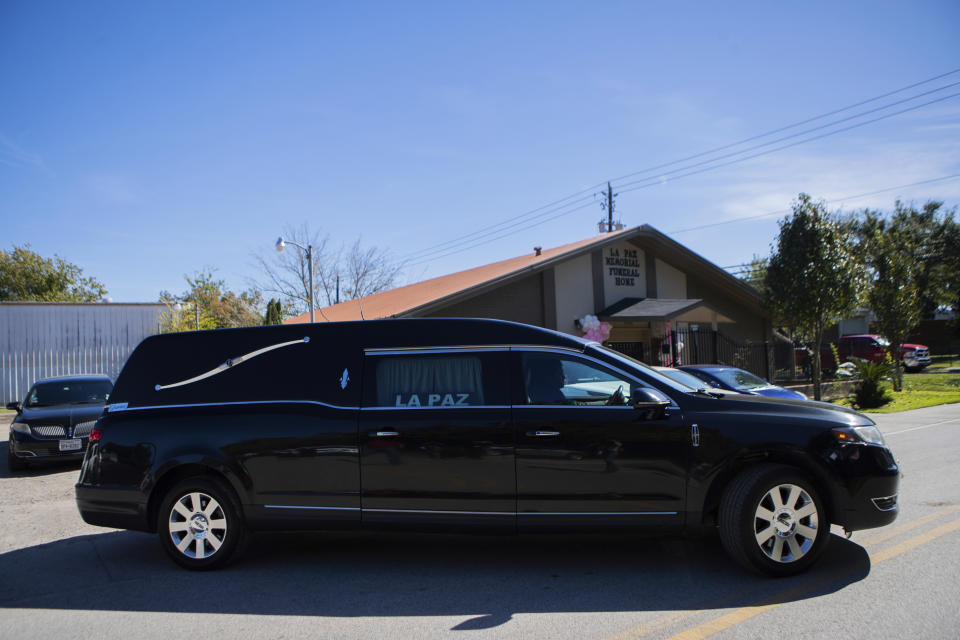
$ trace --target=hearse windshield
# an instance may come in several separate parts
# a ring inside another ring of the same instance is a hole
[[[596,343],[592,343],[588,346],[625,365],[629,368],[639,369],[646,375],[658,382],[668,386],[672,389],[686,393],[689,393],[695,390],[662,374],[652,367],[617,351]]]
[[[24,403],[26,408],[37,408],[71,404],[88,404],[105,403],[108,399],[112,390],[112,383],[107,380],[72,380],[66,381],[37,383],[31,389]]]

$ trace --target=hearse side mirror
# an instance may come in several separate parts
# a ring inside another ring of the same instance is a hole
[[[18,414],[21,413],[22,408],[20,402],[8,402],[6,405],[6,409],[9,410],[16,411]]]
[[[644,419],[655,420],[659,420],[664,418],[666,414],[666,407],[670,405],[670,401],[661,394],[652,389],[643,387],[638,387],[634,389],[632,396],[632,405],[637,409],[644,412]]]

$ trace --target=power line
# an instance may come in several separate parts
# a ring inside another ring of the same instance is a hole
[[[850,116],[825,124],[760,144],[686,166],[663,173],[651,178],[647,178],[620,184],[620,188],[652,180],[658,181],[671,174],[698,167],[765,147],[846,122],[911,101],[921,97],[939,92],[945,89],[960,85],[959,81],[944,86]],[[840,129],[830,133],[838,133],[848,129]],[[917,106],[917,108],[931,104],[930,102]],[[900,111],[888,116],[897,115],[905,111]],[[877,120],[871,120],[862,124],[868,124]],[[805,141],[814,140],[818,138],[811,138]]]
[[[487,237],[506,232],[513,233],[512,229],[505,228],[505,224],[498,224],[484,229],[492,229],[488,231],[480,230],[440,244],[433,247],[409,254],[405,258],[409,260],[416,260],[413,264],[417,264],[430,261],[424,259],[435,254],[446,252],[452,249],[459,248],[462,243],[469,243]],[[526,213],[527,219],[524,223],[526,227],[539,226],[540,222],[532,224],[527,224],[531,221],[548,216],[558,211],[562,211],[565,208],[586,200],[592,200],[577,209],[592,205],[595,193],[591,193],[572,200],[563,204],[545,210],[532,216]],[[495,239],[506,236],[501,235],[497,235]],[[552,217],[546,220],[553,219]],[[560,215],[567,215],[563,213]]]
[[[856,195],[839,198],[834,198],[824,202],[829,203],[839,202],[867,197],[901,189],[954,179],[960,178],[960,173],[921,181],[882,189]],[[771,217],[777,215],[783,215],[789,213],[791,209],[783,209],[762,214],[749,216],[744,216],[714,223],[710,223],[687,228],[667,232],[672,235],[740,222]]]
[[[511,235],[514,231],[510,226],[523,223],[527,228],[535,227],[591,205],[591,201],[564,212],[570,206],[596,198],[596,189],[605,183],[601,182],[590,187],[521,214],[437,244],[410,253],[401,257],[410,261],[407,266],[415,266],[448,256],[459,251],[477,247]],[[687,171],[668,179],[671,181],[727,166],[827,137],[911,111],[960,95],[956,93],[892,113],[744,157],[736,158],[724,163],[712,164],[718,161],[845,122],[929,95],[960,84],[957,82],[823,125],[765,143],[672,170],[668,174]],[[860,102],[732,143],[677,160],[621,176],[617,180],[638,175],[705,156],[855,108],[960,72],[959,68]],[[618,187],[624,193],[649,187],[661,183],[661,175],[626,183]],[[638,185],[625,189],[621,186]]]
[[[602,182],[527,212],[492,225],[484,227],[465,235],[412,252],[402,257],[409,258],[420,258],[431,253],[435,253],[435,249],[442,251],[445,246],[469,239],[474,236],[490,234],[481,233],[492,229],[491,233],[497,233],[504,226],[514,224],[524,218],[532,216],[533,219],[550,213],[554,208],[542,213],[542,210],[554,207],[558,209],[594,196],[597,188],[603,186],[606,182]],[[582,196],[571,202],[565,202],[578,196]]]
[[[443,254],[409,263],[405,266],[415,266],[426,263],[452,255],[461,251],[470,249],[487,244],[506,237],[513,234],[514,230],[508,230],[501,235],[476,242],[467,246],[459,246]],[[593,205],[590,201],[567,211],[559,213],[553,216],[526,226],[525,228],[529,228],[536,227],[561,217],[565,216]]]
[[[839,129],[747,156],[682,174],[673,177],[668,181],[674,181],[681,178],[687,177],[731,165],[810,142],[828,137],[912,111],[949,99],[960,96],[959,92],[889,114],[884,115],[870,120],[858,123]],[[661,184],[659,178],[655,178],[645,184],[625,189],[619,186],[620,192],[625,193]]]
[[[947,72],[856,103],[816,116],[734,142],[673,161],[650,167],[618,177],[611,180],[614,182],[692,160],[750,142],[834,115],[882,99],[960,72],[960,68]]]

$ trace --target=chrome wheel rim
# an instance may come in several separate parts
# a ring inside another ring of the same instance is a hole
[[[755,512],[754,523],[754,532],[757,543],[764,554],[773,561],[785,564],[795,562],[803,557],[809,552],[816,540],[819,530],[819,520],[816,506],[811,497],[803,488],[793,484],[781,484],[771,489],[761,498]]]
[[[168,520],[168,531],[174,545],[179,552],[192,559],[202,559],[211,557],[220,549],[227,535],[227,520],[222,508],[214,498],[202,492],[191,492],[178,499],[173,505]]]

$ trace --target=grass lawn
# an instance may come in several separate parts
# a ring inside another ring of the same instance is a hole
[[[864,412],[890,413],[944,404],[960,402],[960,374],[934,373],[904,374],[904,390],[900,392],[893,392],[890,382],[883,383],[888,395],[892,400],[881,407],[873,409],[860,409]],[[852,398],[844,398],[834,402],[846,406],[853,406]]]

